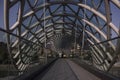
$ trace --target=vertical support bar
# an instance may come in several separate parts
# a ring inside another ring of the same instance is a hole
[[[10,32],[9,25],[9,0],[4,0],[4,27],[7,32]],[[10,48],[11,50],[10,45],[10,34],[8,33],[6,33],[6,38],[7,46],[9,57],[8,61],[9,59],[13,65],[12,61],[13,63],[11,52]],[[10,74],[9,69],[10,71],[10,66],[9,64],[8,73],[7,75],[9,76]],[[8,79],[9,79],[9,78],[8,77]]]
[[[111,17],[110,13],[111,15],[110,8],[110,4],[109,0],[104,0],[105,4],[106,15],[107,23],[107,40],[111,39],[111,29],[109,25],[109,24],[111,21]],[[109,48],[108,46],[110,45],[106,45],[106,49],[107,53],[106,51],[107,54],[109,50]],[[107,70],[108,72],[112,66],[111,63]]]
[[[77,26],[77,22],[75,26],[76,27],[75,30],[76,28],[74,35],[75,35],[75,39],[74,48],[74,55],[76,52],[76,36]]]
[[[46,29],[46,24],[45,19],[46,13],[45,9],[46,9],[45,3],[46,5],[46,0],[44,0],[44,12],[43,10],[44,14],[44,30],[45,36],[44,34],[45,37],[44,46],[46,49],[46,30],[45,27]],[[47,63],[47,52],[43,51],[45,52],[45,63]]]
[[[117,43],[115,54],[112,61],[111,62],[111,63],[107,71],[109,71],[115,63],[117,60],[119,56],[117,55],[120,55],[120,38],[118,38]],[[119,28],[119,37],[120,35],[120,26]]]
[[[111,21],[111,15],[110,8],[110,4],[109,0],[105,0],[105,7],[106,13],[107,25],[107,39],[110,39],[111,37],[111,29],[109,25],[109,24]]]
[[[24,9],[23,11],[25,3],[25,2],[26,1],[22,0],[20,1],[20,5],[18,11],[18,20],[17,20],[19,24],[18,28],[18,32],[16,33],[19,35],[18,40],[18,50],[20,53],[21,55],[21,37],[20,39],[21,34],[21,30],[22,18],[23,13]],[[23,63],[22,68],[24,65]],[[20,68],[20,70],[21,70],[21,69]]]
[[[84,24],[83,28],[83,32],[82,41],[82,45],[81,50],[82,52],[84,48],[85,36],[85,21],[84,23],[83,26]],[[86,12],[86,9],[84,7],[84,19],[86,19],[86,14],[85,16]],[[86,4],[86,0],[85,1],[85,6]]]
[[[4,0],[4,27],[7,32],[10,32],[9,27],[9,6],[8,8],[9,4],[9,1],[8,0]],[[6,40],[7,38],[6,42],[7,40],[8,50],[10,50],[9,48],[11,47],[9,47],[10,43],[10,37],[9,33],[6,33]],[[10,52],[11,51],[9,51],[9,52]]]

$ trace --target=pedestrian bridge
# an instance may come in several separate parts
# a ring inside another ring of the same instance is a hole
[[[119,20],[120,14],[120,0],[0,0],[0,11],[2,12],[0,16],[1,17],[0,28],[0,64],[1,70],[0,68],[1,73],[0,74],[1,80],[59,80],[120,80],[120,18]]]

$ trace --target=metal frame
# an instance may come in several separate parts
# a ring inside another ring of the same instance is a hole
[[[103,41],[107,41],[109,42],[105,42],[114,50],[115,53],[116,49],[114,43],[112,43],[110,34],[112,29],[115,32],[117,36],[120,36],[118,28],[112,23],[110,15],[110,2],[115,3],[116,7],[120,8],[120,4],[119,0],[99,0],[100,1],[99,2],[96,6],[95,2],[96,0],[92,1],[89,6],[89,4],[84,2],[84,0],[67,1],[59,0],[60,1],[52,0],[45,0],[46,2],[47,3],[39,2],[42,0],[14,0],[12,1],[8,0],[4,0],[4,24],[5,29],[0,29],[0,31],[6,32],[6,36],[8,48],[11,59],[11,60],[18,70],[24,70],[28,65],[32,57],[32,56],[29,55],[35,55],[37,51],[31,51],[31,49],[41,49],[41,46],[42,48],[45,41],[49,42],[49,40],[55,36],[58,31],[56,30],[61,30],[59,33],[62,33],[62,30],[63,29],[67,32],[64,34],[68,34],[70,30],[71,31],[71,35],[73,34],[72,32],[74,31],[76,27],[75,28],[76,24],[78,29],[76,32],[79,37],[83,31],[83,25],[85,28],[85,37],[83,38],[89,42],[88,45],[91,45],[91,49],[93,52],[93,56],[96,67],[103,70],[108,70],[114,64],[110,63],[109,64],[107,59],[104,59],[104,58],[106,54],[111,61],[112,62],[113,58],[111,53],[107,51],[107,48],[105,44],[98,44],[102,42]],[[11,9],[16,6],[17,3],[19,3],[19,7],[16,21],[11,27],[9,23],[11,19],[9,18]],[[101,4],[105,4],[105,12],[104,10],[102,11],[106,13],[106,15],[100,11],[98,10],[101,9]],[[13,44],[11,40],[12,36],[16,38],[16,39]],[[15,50],[11,48],[16,48],[18,52],[14,53],[13,54],[14,51]],[[104,62],[100,67],[98,66],[101,61]],[[107,31],[105,33],[104,31],[104,27],[107,27]],[[101,25],[103,24],[100,24],[101,21],[104,22],[104,26],[102,26]],[[58,26],[62,26],[62,28],[59,28],[58,27]],[[24,55],[24,58],[19,56]],[[17,61],[16,62],[13,60],[17,59]],[[83,12],[85,8],[86,12]],[[26,23],[26,19],[28,23],[27,25]],[[105,40],[101,40],[102,37]],[[103,50],[106,53],[102,53]],[[52,6],[57,6],[53,8]],[[99,47],[96,45],[97,43],[99,46]],[[96,22],[98,23],[96,25],[95,21]],[[99,37],[97,36],[99,33]],[[64,27],[67,26],[68,28]],[[44,36],[42,35],[47,34]],[[44,12],[41,11],[45,10],[44,11]],[[81,43],[80,46],[82,46]],[[43,8],[46,7],[45,9]],[[27,10],[29,11],[24,11]],[[101,29],[100,26],[102,27]],[[25,30],[22,29],[24,28]],[[44,40],[47,39],[46,41]],[[35,47],[30,47],[33,46]]]

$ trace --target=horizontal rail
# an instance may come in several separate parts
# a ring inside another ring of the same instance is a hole
[[[70,59],[72,60],[83,68],[90,72],[91,73],[98,77],[102,80],[120,80],[120,78],[114,76],[109,73],[102,71],[99,70],[92,66],[91,66],[84,62],[79,59],[73,58],[75,59]]]
[[[98,43],[93,44],[92,46],[97,45],[110,41],[117,39],[119,39],[120,37],[115,37],[104,41],[102,41]]]
[[[33,69],[32,69],[23,74],[19,76],[12,80],[35,80],[33,79],[39,75],[43,75],[41,74],[54,63],[57,59],[58,58],[56,58],[46,64],[42,66],[39,65],[35,67],[38,67]]]

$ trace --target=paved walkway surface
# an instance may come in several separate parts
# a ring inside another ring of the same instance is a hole
[[[97,77],[85,70],[75,63],[74,62],[67,59],[60,59],[55,62],[55,63],[48,71],[42,78],[37,77],[35,80],[101,80],[97,78]]]
[[[68,60],[66,60],[72,69],[73,71],[76,75],[78,79],[79,80],[102,80],[100,79],[91,73],[87,71],[83,68],[81,67],[77,64],[72,61]]]

